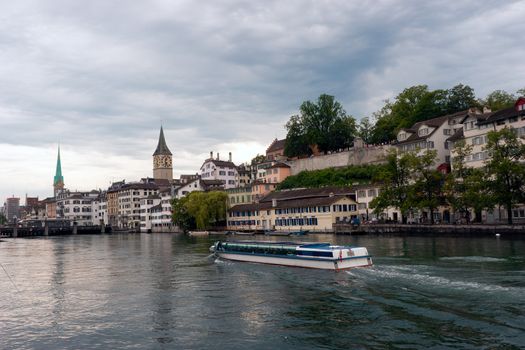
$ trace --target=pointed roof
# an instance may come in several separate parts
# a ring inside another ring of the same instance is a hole
[[[54,178],[54,185],[55,185],[60,182],[64,183],[63,182],[63,178],[61,168],[60,150],[60,146],[58,146],[58,152],[56,168],[56,172]]]
[[[165,140],[162,126],[161,126],[158,144],[153,156],[158,155],[172,155],[172,154],[166,144]]]

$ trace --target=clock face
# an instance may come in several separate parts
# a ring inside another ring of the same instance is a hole
[[[171,168],[172,166],[172,160],[170,156],[155,156],[154,159],[154,168]]]

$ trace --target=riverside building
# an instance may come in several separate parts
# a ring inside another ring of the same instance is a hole
[[[220,160],[219,152],[214,160],[213,156],[213,152],[210,152],[210,158],[206,159],[202,165],[200,169],[200,175],[202,180],[219,180],[223,182],[225,189],[234,188],[239,186],[239,174],[236,165],[232,161],[232,155],[230,151],[229,156],[229,160],[227,161]]]
[[[355,194],[351,188],[326,187],[315,189],[302,189],[273,192],[264,197],[257,203],[235,205],[228,210],[227,227],[231,230],[269,230],[286,231],[299,230],[322,231],[332,231],[335,223],[350,223],[352,219],[358,217],[357,203],[355,199]]]

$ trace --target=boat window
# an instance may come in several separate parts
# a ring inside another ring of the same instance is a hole
[[[305,256],[324,257],[333,257],[333,255],[332,251],[299,251],[298,250],[297,255]]]

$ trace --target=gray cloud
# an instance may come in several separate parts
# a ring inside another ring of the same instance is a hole
[[[52,151],[59,140],[75,160],[69,185],[79,188],[100,186],[113,177],[131,178],[150,174],[151,153],[155,146],[160,122],[165,126],[168,142],[175,154],[176,172],[195,172],[209,150],[246,144],[261,154],[272,138],[285,136],[284,123],[305,99],[313,99],[325,92],[335,95],[348,112],[358,117],[367,116],[381,107],[381,101],[414,84],[429,84],[431,88],[447,88],[461,82],[472,86],[480,96],[494,89],[517,90],[525,85],[521,72],[525,72],[524,49],[519,40],[525,30],[522,16],[525,10],[523,1],[443,1],[431,2],[409,1],[267,1],[261,2],[227,1],[214,2],[168,1],[105,1],[75,2],[63,1],[19,1],[2,4],[0,26],[0,132],[0,162],[10,161],[10,171],[19,173],[20,182],[14,185],[7,170],[0,174],[0,196],[32,189],[23,183],[33,183],[37,193],[48,187],[54,164],[54,151],[38,165],[49,169],[35,180],[28,164],[36,150]],[[249,154],[239,154],[238,162],[249,160]],[[96,179],[81,174],[104,174]]]

